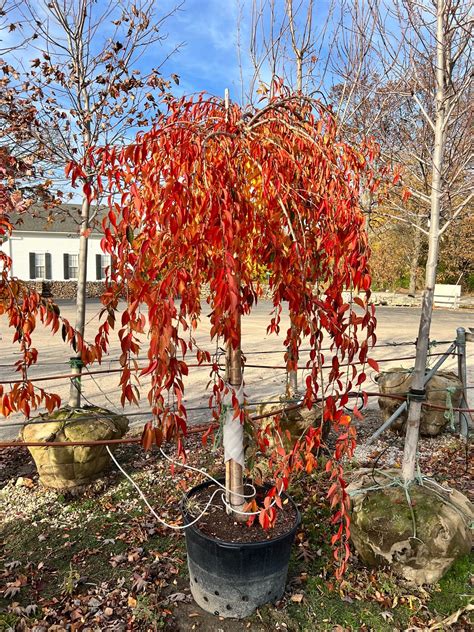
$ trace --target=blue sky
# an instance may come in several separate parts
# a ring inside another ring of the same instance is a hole
[[[170,17],[163,30],[169,34],[161,52],[172,50],[174,46],[183,43],[183,47],[166,63],[163,69],[164,74],[176,73],[180,78],[180,86],[176,92],[186,94],[203,91],[219,96],[224,94],[224,89],[229,87],[231,98],[237,101],[243,101],[255,74],[250,54],[250,45],[252,26],[252,0],[184,0],[182,8],[174,15]],[[315,0],[313,7],[313,30],[316,39],[315,48],[320,59],[320,68],[326,67],[323,58],[329,53],[325,43],[330,37],[332,23],[325,37],[321,37],[332,0]],[[295,0],[294,7],[297,30],[306,18],[307,0]],[[285,15],[285,0],[275,0],[276,14],[276,29],[279,29]],[[271,76],[268,67],[264,64],[260,71],[259,79],[268,84]],[[264,21],[266,36],[269,32],[269,14],[267,5]],[[261,29],[257,37],[260,56],[263,50]],[[161,1],[161,5],[168,9],[173,5],[172,0]],[[331,20],[338,20],[340,5],[337,5]],[[293,68],[293,60],[286,60],[286,68]],[[265,0],[256,0],[258,4],[265,4]],[[325,42],[319,50],[319,40]]]
[[[182,45],[162,67],[164,77],[176,73],[180,78],[180,86],[174,90],[177,94],[205,91],[221,96],[227,86],[236,99],[241,93],[240,67],[238,58],[237,31],[240,23],[243,53],[242,70],[247,80],[251,77],[253,71],[248,54],[252,0],[183,0],[182,6],[165,21],[162,30],[168,36],[164,42],[149,48],[137,66],[144,71],[161,64],[168,54],[178,45]],[[21,41],[29,27],[21,28],[21,22],[27,17],[27,11],[20,2],[0,24],[1,29],[0,36],[0,51]],[[35,50],[35,42],[29,44],[14,52],[14,57],[29,68],[29,59],[41,56],[41,51]],[[182,0],[155,0],[155,10],[159,17],[166,14]],[[104,21],[97,34],[101,44],[114,28],[110,23]],[[40,19],[48,20],[43,5],[47,0],[32,3]],[[96,0],[96,14],[100,15],[109,4],[109,0]],[[18,27],[10,32],[7,26],[14,21]],[[73,4],[78,0],[67,0],[68,4]],[[64,36],[63,30],[59,30],[60,38]],[[50,24],[49,28],[54,31],[55,26]]]
[[[152,67],[159,66],[175,47],[180,46],[180,50],[170,56],[162,68],[163,75],[168,78],[173,72],[180,77],[180,85],[172,90],[178,94],[188,94],[203,91],[219,96],[224,94],[225,88],[229,88],[232,99],[241,101],[243,87],[247,90],[255,73],[250,56],[250,43],[253,0],[183,0],[181,7],[165,21],[162,30],[167,36],[166,40],[149,48],[138,63],[139,69],[146,73]],[[20,26],[10,33],[5,27],[0,32],[0,50],[21,40],[28,30],[27,25],[23,30]],[[42,51],[35,50],[35,42],[31,42],[13,54],[28,69],[30,59],[40,56]],[[317,29],[325,21],[330,0],[315,0],[314,21]],[[18,25],[27,17],[28,11],[21,1],[4,21],[3,26],[15,21]],[[154,7],[159,17],[170,12],[181,0],[154,0]],[[101,47],[105,39],[111,35],[114,29],[110,19],[102,22],[97,33],[97,46]],[[48,0],[31,1],[40,20],[48,25],[48,12],[43,8]],[[110,0],[95,0],[93,12],[99,17],[108,7]],[[275,0],[277,23],[283,17],[285,10],[285,0]],[[299,16],[305,16],[306,0],[297,0],[294,6],[302,8]],[[260,79],[268,83],[270,78],[268,70],[262,68]],[[49,21],[49,30],[54,33],[58,26]],[[74,6],[77,0],[66,0],[66,6]],[[64,40],[64,32],[59,28],[58,37]],[[268,32],[268,10],[265,25]],[[238,42],[240,36],[240,61]],[[257,4],[266,0],[256,0]],[[296,21],[300,19],[297,12]]]
[[[169,50],[182,42],[184,46],[165,65],[163,74],[174,72],[180,76],[180,91],[187,94],[199,91],[206,91],[216,95],[223,95],[226,87],[230,89],[231,99],[242,101],[242,78],[245,92],[255,75],[250,55],[250,44],[252,21],[252,0],[184,0],[183,7],[169,19],[165,28],[169,35],[162,49]],[[316,33],[326,18],[330,0],[315,0],[313,19]],[[295,18],[298,24],[300,19],[305,16],[306,1],[295,2]],[[285,6],[285,0],[276,0],[277,21],[283,17]],[[267,69],[263,68],[259,77],[267,83],[271,79]],[[166,6],[171,6],[171,0],[167,0]],[[240,40],[240,61],[239,58],[239,38]],[[301,12],[296,11],[301,4]]]
[[[222,96],[226,87],[235,95],[240,95],[241,87],[237,43],[238,4],[232,0],[186,0],[184,7],[170,18],[165,28],[170,33],[163,47],[168,50],[183,41],[183,47],[171,57],[163,69],[164,73],[174,72],[180,76],[180,91],[191,93],[202,90]],[[243,38],[248,39],[249,20],[246,14],[243,25]],[[245,70],[247,74],[250,70],[247,63]],[[247,40],[242,45],[247,46]]]

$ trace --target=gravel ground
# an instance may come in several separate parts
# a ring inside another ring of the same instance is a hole
[[[356,422],[358,430],[358,444],[353,458],[362,465],[367,464],[375,459],[380,467],[387,467],[400,466],[403,455],[404,435],[390,431],[388,431],[372,444],[368,446],[366,442],[373,433],[381,426],[385,419],[379,410],[374,409],[366,411],[363,422]],[[450,433],[444,433],[436,437],[420,437],[419,444],[419,454],[421,458],[457,441],[456,436]]]

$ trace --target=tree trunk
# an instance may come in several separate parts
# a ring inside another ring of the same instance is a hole
[[[437,27],[436,114],[434,123],[435,133],[432,168],[431,205],[428,256],[426,267],[425,286],[423,295],[419,328],[416,350],[416,357],[411,389],[423,392],[429,341],[438,258],[439,244],[439,223],[441,203],[441,175],[442,171],[445,137],[445,97],[444,93],[445,77],[445,55],[444,22],[445,14],[444,0],[437,0]],[[409,404],[402,468],[403,479],[406,483],[414,481],[422,402],[412,399]]]
[[[86,297],[87,265],[88,242],[87,231],[89,227],[90,209],[90,201],[84,196],[82,204],[81,219],[81,230],[79,246],[78,265],[77,293],[76,302],[76,316],[75,329],[84,340],[85,329]],[[72,372],[78,376],[71,379],[69,402],[69,406],[75,408],[79,408],[81,404],[81,380],[82,368],[81,353],[77,353],[71,363]]]
[[[295,397],[298,391],[298,373],[296,369],[288,371],[287,380],[287,396],[290,398]],[[296,336],[296,328],[292,320],[293,316],[290,314],[292,337]],[[294,360],[290,344],[289,351],[290,359]]]
[[[421,231],[415,228],[414,231],[414,248],[412,254],[410,265],[410,273],[408,294],[411,296],[416,296],[416,287],[418,268],[421,250],[422,239],[422,235]]]
[[[232,508],[227,511],[231,514],[233,509],[242,512],[245,504],[243,496],[244,492],[243,474],[244,466],[244,430],[239,418],[234,419],[234,411],[231,400],[231,394],[224,403],[226,407],[223,434],[226,474],[226,499]],[[241,318],[240,314],[235,318],[239,341],[238,347],[234,348],[229,342],[226,357],[226,364],[227,382],[237,395],[241,407],[243,403],[243,380],[241,352]],[[246,521],[246,516],[238,513],[234,513],[234,519],[240,522]]]

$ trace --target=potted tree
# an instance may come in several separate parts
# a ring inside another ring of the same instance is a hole
[[[139,396],[137,353],[145,347],[149,365],[139,374],[152,376],[148,396],[154,417],[143,432],[144,447],[175,439],[179,456],[185,459],[186,407],[183,400],[188,356],[194,352],[199,363],[209,364],[211,377],[210,411],[222,430],[226,477],[190,490],[183,507],[193,596],[202,607],[223,616],[244,616],[264,602],[278,598],[283,592],[291,542],[298,524],[298,511],[285,495],[292,474],[316,467],[322,426],[308,426],[290,447],[280,440],[268,442],[270,432],[281,439],[279,422],[252,426],[246,409],[241,335],[242,317],[250,313],[260,294],[253,272],[256,263],[267,268],[274,310],[269,316],[268,332],[279,334],[283,301],[287,301],[292,315],[291,352],[285,355],[289,370],[298,364],[298,349],[304,337],[312,345],[302,405],[309,409],[318,404],[337,435],[335,452],[325,466],[332,480],[328,496],[335,513],[333,543],[340,576],[348,558],[348,503],[340,460],[354,451],[355,431],[345,410],[351,390],[363,384],[369,347],[375,340],[375,315],[370,304],[367,238],[359,200],[362,177],[375,189],[378,181],[370,175],[375,146],[353,147],[343,141],[331,111],[314,100],[288,93],[280,85],[274,97],[255,111],[203,96],[168,101],[168,111],[159,117],[153,127],[125,148],[107,147],[95,150],[94,159],[101,172],[91,197],[109,191],[110,210],[104,224],[103,249],[113,260],[103,299],[105,317],[96,341],[106,340],[114,323],[120,323],[122,400],[136,403]],[[227,346],[227,372],[223,375],[218,360],[199,347],[193,334],[202,311],[201,292],[207,286],[212,339]],[[270,482],[262,487],[248,485],[244,454],[244,432],[266,455]],[[213,498],[211,518],[195,521]],[[359,291],[353,302],[346,303],[342,292]],[[329,357],[322,352],[323,341],[332,348]],[[125,309],[119,307],[122,296],[128,297]]]

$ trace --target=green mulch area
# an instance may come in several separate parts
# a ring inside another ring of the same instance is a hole
[[[415,589],[387,571],[374,571],[364,568],[354,555],[342,583],[335,581],[329,545],[328,511],[325,501],[327,482],[325,475],[317,473],[295,482],[292,493],[300,508],[304,508],[302,528],[298,534],[291,563],[286,594],[280,603],[263,608],[247,621],[224,620],[205,613],[193,603],[189,593],[184,536],[161,526],[143,505],[135,490],[119,473],[113,472],[77,496],[44,490],[38,483],[34,468],[23,450],[3,451],[0,460],[0,478],[4,487],[0,492],[1,545],[0,562],[0,630],[71,631],[135,630],[212,631],[322,631],[468,630],[469,605],[472,601],[472,559],[461,559],[438,585]],[[201,481],[200,475],[176,470],[173,475],[164,459],[155,451],[146,456],[137,445],[116,450],[118,459],[141,487],[158,513],[167,521],[179,522],[179,501],[184,490]],[[189,463],[216,473],[221,460],[192,439]],[[454,462],[460,448],[454,440],[439,463]]]

